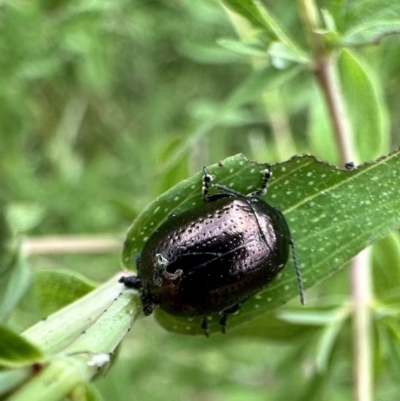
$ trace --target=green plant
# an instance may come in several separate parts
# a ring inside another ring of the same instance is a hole
[[[64,116],[60,123],[51,118],[43,120],[50,127],[58,124],[57,135],[40,147],[61,179],[55,181],[54,192],[47,189],[50,210],[69,210],[83,219],[47,221],[45,227],[77,232],[81,229],[103,229],[122,226],[119,215],[135,216],[145,203],[139,190],[153,169],[163,173],[154,191],[162,192],[187,175],[191,159],[207,165],[208,159],[197,156],[196,149],[208,149],[210,159],[218,160],[238,149],[261,161],[281,161],[273,166],[274,179],[267,195],[268,201],[279,207],[288,218],[296,242],[307,289],[345,265],[356,253],[393,231],[372,248],[370,258],[354,261],[350,295],[343,288],[343,283],[329,284],[343,295],[327,297],[329,286],[317,286],[309,291],[307,309],[301,309],[294,300],[291,308],[268,313],[297,294],[292,266],[287,266],[282,277],[260,295],[246,303],[242,311],[231,319],[226,338],[216,336],[207,347],[244,338],[278,339],[292,345],[292,357],[279,361],[311,360],[308,384],[297,382],[284,367],[281,374],[294,384],[275,392],[300,399],[343,399],[354,387],[356,400],[372,400],[374,381],[391,384],[376,387],[377,399],[396,399],[397,380],[399,361],[398,293],[400,244],[396,228],[400,227],[399,200],[399,153],[394,153],[349,171],[337,169],[310,156],[298,156],[281,163],[294,154],[306,150],[339,165],[352,160],[357,164],[389,153],[390,144],[397,143],[397,100],[392,88],[398,86],[396,38],[381,39],[399,30],[400,6],[395,2],[366,0],[355,2],[330,1],[317,3],[301,0],[291,6],[246,0],[226,0],[222,3],[240,39],[219,39],[217,45],[194,45],[173,32],[167,24],[161,26],[159,36],[165,41],[164,54],[170,54],[172,36],[181,55],[206,63],[225,63],[220,73],[226,83],[202,93],[203,101],[192,101],[190,118],[181,115],[185,89],[200,86],[202,74],[190,64],[188,75],[175,84],[162,84],[169,76],[148,61],[159,54],[152,11],[173,18],[174,11],[160,4],[131,9],[140,13],[147,55],[138,62],[147,73],[152,70],[162,97],[148,78],[134,83],[151,91],[152,99],[170,96],[176,86],[184,88],[174,99],[146,114],[143,105],[133,123],[112,147],[128,161],[133,157],[139,170],[150,159],[159,161],[140,177],[131,178],[139,196],[133,207],[127,207],[126,195],[113,196],[115,208],[98,207],[103,218],[96,226],[90,212],[96,205],[92,181],[111,165],[116,171],[121,165],[109,155],[102,155],[95,140],[86,142],[77,133],[95,123],[103,145],[108,144],[107,133],[125,124],[131,110],[129,104],[106,100],[112,81],[111,61],[114,49],[107,30],[129,5],[94,2],[88,7],[72,3],[61,6],[50,2],[28,6],[5,4],[3,12],[9,13],[5,31],[16,34],[26,22],[52,28],[62,39],[55,45],[47,35],[29,38],[31,45],[7,70],[15,89],[1,92],[10,115],[24,115],[20,120],[29,128],[34,114],[29,117],[18,107],[27,92],[35,100],[50,92],[66,106],[61,113],[55,106],[53,114]],[[136,294],[122,291],[116,277],[81,298],[95,285],[73,272],[42,271],[34,276],[34,299],[50,318],[27,329],[23,337],[2,326],[0,389],[16,400],[46,394],[46,399],[58,399],[67,394],[72,399],[92,399],[100,396],[88,382],[103,367],[140,312]],[[127,234],[122,261],[129,268],[145,237],[169,214],[200,202],[200,173],[172,187],[140,214]],[[2,321],[11,314],[27,286],[29,271],[9,233],[3,231]],[[27,194],[29,175],[20,179],[14,171],[24,171],[28,160],[17,157],[13,137],[4,135],[4,169],[9,179],[3,178],[10,194]],[[237,156],[224,160],[225,169],[218,169],[218,180],[239,190],[258,184],[252,170],[259,166]],[[191,22],[213,25],[218,36],[222,18],[211,3],[181,1],[175,3]],[[198,325],[157,312],[157,320],[171,332],[201,334]],[[55,208],[65,185],[71,190],[83,189],[82,199],[94,200],[84,213],[68,202]],[[29,133],[2,116],[2,131],[19,135],[25,146],[29,146]],[[155,137],[144,140],[133,134],[148,154],[130,143],[128,131],[137,132],[144,128]],[[134,39],[139,29],[125,21],[112,31]],[[341,371],[349,372],[348,363],[355,363],[354,384],[348,385]],[[346,357],[346,346],[354,335],[354,358]],[[191,132],[179,139],[155,132]],[[170,71],[178,71],[186,63],[173,59]],[[62,85],[52,85],[58,74],[69,77]],[[103,111],[126,107],[119,117]],[[28,214],[45,220],[41,207]],[[188,32],[191,25],[181,19],[180,32]],[[101,155],[95,164],[88,163],[90,153]],[[44,385],[53,374],[60,379],[51,386]],[[40,189],[40,181],[33,176],[30,185]],[[123,195],[127,179],[116,185]],[[121,97],[129,99],[132,93],[123,88]],[[28,89],[33,77],[37,92]],[[13,390],[28,378],[32,378],[23,387]],[[84,162],[91,166],[86,174],[82,167]],[[235,90],[229,89],[244,76]],[[70,96],[68,84],[75,88]],[[125,49],[121,40],[118,49]]]

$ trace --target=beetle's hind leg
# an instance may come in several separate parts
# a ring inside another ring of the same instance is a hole
[[[237,303],[229,308],[224,310],[221,312],[222,316],[219,323],[220,324],[222,329],[222,333],[225,334],[226,332],[227,320],[228,316],[236,312],[240,309],[242,305],[241,303]]]
[[[209,337],[210,335],[210,331],[208,322],[207,317],[203,317],[202,324],[201,322],[201,327],[206,337]]]
[[[140,298],[142,303],[143,311],[144,315],[147,316],[151,315],[158,304],[157,300],[148,295],[144,292],[143,292]]]

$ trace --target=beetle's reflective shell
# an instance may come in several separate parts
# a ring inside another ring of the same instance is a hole
[[[228,196],[206,203],[202,206],[171,217],[156,230],[146,243],[138,262],[138,275],[143,286],[142,298],[145,314],[151,314],[153,306],[159,305],[162,309],[174,315],[191,316],[203,316],[221,311],[241,303],[266,286],[285,265],[289,256],[290,233],[285,219],[279,211],[257,197]]]

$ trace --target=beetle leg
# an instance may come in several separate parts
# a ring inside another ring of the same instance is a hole
[[[143,286],[139,277],[133,275],[126,277],[124,276],[119,279],[119,282],[123,283],[127,288],[131,288],[136,289],[138,290],[143,288]],[[147,316],[151,314],[152,314],[153,310],[154,310],[155,304],[154,300],[143,292],[141,296],[140,297],[142,303],[143,309],[143,313]]]
[[[350,161],[351,162],[346,162],[344,166],[346,170],[354,170],[358,167],[356,167],[354,162]]]
[[[202,183],[203,181],[202,190],[202,194],[203,200],[208,201],[208,196],[209,188],[211,187],[211,183],[213,179],[213,178],[208,172],[206,167],[203,167],[203,174]]]
[[[183,275],[183,271],[182,269],[178,269],[173,273],[172,273],[165,271],[164,274],[164,279],[170,281],[174,281],[176,280]]]
[[[225,334],[226,334],[227,317],[229,315],[224,314],[220,320],[219,324],[221,325],[222,333]]]
[[[212,202],[218,199],[223,198],[234,196],[244,197],[244,195],[229,188],[225,186],[218,184],[212,184],[213,178],[208,172],[206,167],[203,167],[203,171],[204,175],[203,176],[202,197],[205,202]],[[209,195],[209,189],[212,187],[222,190],[223,192]]]
[[[236,191],[226,186],[219,184],[213,184],[213,187],[221,190],[225,192],[221,193],[219,193],[211,196],[215,196],[216,198],[225,197],[244,197],[246,196],[241,193]]]
[[[221,312],[222,316],[219,323],[220,324],[222,329],[222,333],[225,334],[226,332],[226,328],[228,315],[232,314],[238,311],[242,305],[243,304],[240,303],[236,304],[227,309],[226,309]]]
[[[248,194],[247,197],[263,196],[264,195],[267,193],[267,189],[268,183],[271,179],[272,177],[272,172],[269,167],[262,172],[263,174],[263,176],[260,189],[257,190]]]
[[[206,337],[208,337],[210,336],[210,332],[208,322],[207,317],[203,317],[202,324],[201,322],[201,327]]]
[[[143,293],[141,297],[141,300],[143,308],[143,312],[145,316],[147,316],[151,315],[155,307],[152,297],[149,296]]]

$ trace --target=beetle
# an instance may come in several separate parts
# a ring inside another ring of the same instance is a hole
[[[154,231],[145,244],[141,253],[137,259],[137,276],[122,277],[120,280],[126,287],[140,289],[144,315],[150,315],[156,306],[175,316],[201,317],[201,326],[205,335],[209,335],[207,316],[219,312],[222,332],[225,333],[228,315],[237,311],[245,301],[268,285],[284,267],[287,263],[291,247],[301,301],[304,305],[304,295],[302,278],[296,257],[294,242],[285,218],[281,212],[260,198],[267,193],[267,186],[272,176],[270,168],[264,169],[260,189],[245,195],[222,185],[213,183],[213,178],[204,166],[202,182],[202,197],[205,204],[176,215],[172,215]],[[218,193],[210,193],[211,188],[218,189]]]

